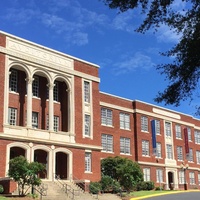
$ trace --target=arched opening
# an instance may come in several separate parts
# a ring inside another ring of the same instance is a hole
[[[22,67],[17,65],[15,67],[15,65],[11,67],[9,71],[9,91],[10,91],[9,95],[9,99],[8,118],[8,122],[10,125],[25,126],[25,112],[26,106],[25,108],[26,84],[26,73]]]
[[[55,169],[56,175],[60,177],[62,179],[67,179],[68,177],[68,154],[61,152],[57,152],[56,155]]]
[[[168,172],[168,184],[170,189],[173,190],[174,188],[174,176],[173,178],[174,174],[172,172]]]
[[[53,93],[54,105],[54,131],[59,131],[68,132],[69,130],[69,113],[70,109],[69,102],[69,88],[65,81],[60,78],[59,78],[54,81],[54,89]]]
[[[45,130],[49,129],[48,128],[48,101],[47,101],[49,93],[48,90],[48,79],[47,75],[43,72],[39,71],[36,71],[33,76],[32,89],[32,93],[33,97],[32,102],[32,108],[33,106],[32,114],[34,119],[34,125],[32,121],[32,124],[33,128],[37,128]]]
[[[44,164],[45,168],[46,169],[38,173],[38,177],[39,177],[43,179],[48,178],[48,153],[46,151],[39,149],[37,150],[35,150],[34,153],[34,162],[38,162]]]
[[[10,150],[10,159],[12,159],[19,156],[23,156],[26,157],[26,153],[25,149],[24,149],[20,147],[11,147]]]

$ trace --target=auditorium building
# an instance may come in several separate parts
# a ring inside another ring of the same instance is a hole
[[[139,163],[143,171],[145,181],[154,181],[156,186],[162,186],[166,189],[189,189],[200,188],[200,120],[188,115],[137,100],[131,100],[105,93],[99,90],[100,79],[99,74],[99,66],[89,62],[57,51],[0,31],[0,83],[1,87],[0,98],[0,182],[8,178],[9,160],[20,155],[25,156],[29,162],[37,161],[46,165],[45,171],[37,175],[44,181],[53,181],[56,175],[65,180],[80,180],[86,183],[93,181],[99,181],[101,177],[100,163],[101,159],[111,156],[122,156]]]

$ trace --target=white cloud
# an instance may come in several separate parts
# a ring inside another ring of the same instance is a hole
[[[140,52],[136,52],[133,56],[124,56],[123,60],[119,62],[114,64],[114,71],[115,75],[119,75],[131,72],[139,69],[148,70],[154,66],[156,64],[152,61],[151,57]]]
[[[161,25],[156,34],[157,39],[159,42],[163,42],[167,43],[169,42],[176,43],[180,40],[181,36],[180,34],[178,35],[175,31],[171,29],[167,26],[165,25]]]
[[[112,25],[113,28],[119,30],[130,32],[134,32],[135,28],[133,25],[133,11],[131,10],[129,10],[123,13],[118,14],[113,20]]]

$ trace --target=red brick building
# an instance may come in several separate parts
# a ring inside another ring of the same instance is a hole
[[[9,160],[22,154],[30,161],[37,161],[45,164],[46,168],[45,172],[38,175],[44,180],[53,180],[56,175],[68,180],[78,179],[86,182],[99,180],[101,176],[100,167],[100,160],[105,157],[121,155],[139,163],[143,169],[145,181],[152,180],[158,185],[165,185],[168,190],[170,187],[183,188],[186,181],[189,188],[199,187],[200,181],[200,121],[190,116],[143,102],[130,100],[99,92],[99,85],[100,81],[98,73],[99,66],[22,39],[0,31],[0,80],[1,84],[0,105],[0,179],[6,179],[9,166]],[[153,119],[156,123],[156,143],[157,149],[153,154],[151,123]],[[188,143],[184,136],[184,131],[187,127]]]

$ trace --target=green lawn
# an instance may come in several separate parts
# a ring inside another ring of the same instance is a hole
[[[5,200],[8,199],[2,196],[0,196],[0,200]]]

